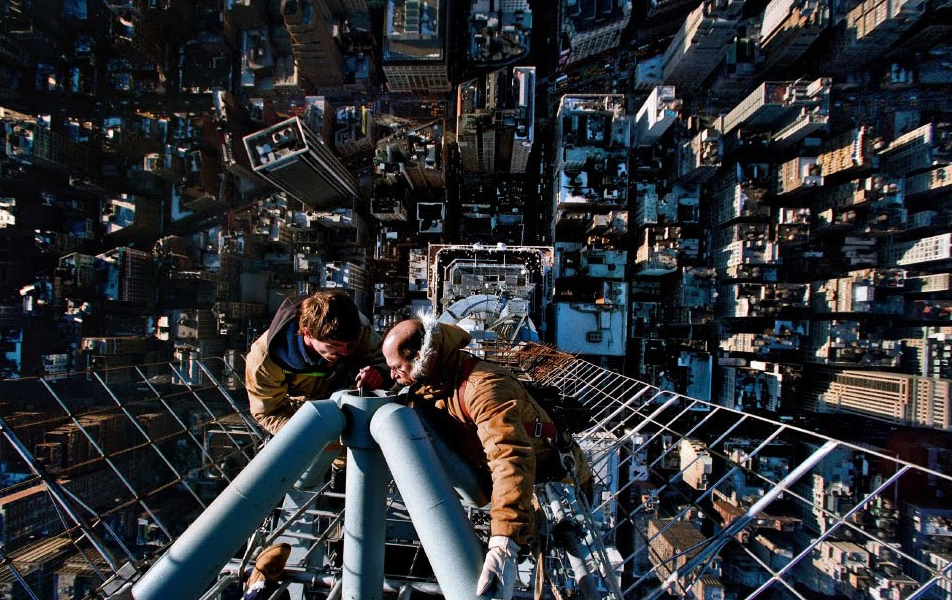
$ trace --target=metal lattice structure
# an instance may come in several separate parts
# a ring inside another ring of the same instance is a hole
[[[785,597],[813,600],[824,595],[896,600],[947,599],[951,594],[952,479],[941,464],[942,448],[915,456],[916,444],[887,444],[889,449],[831,438],[793,423],[740,412],[659,389],[544,345],[524,344],[514,348],[484,348],[485,356],[574,400],[591,425],[576,437],[590,459],[596,477],[592,503],[579,518],[585,565],[552,544],[546,556],[546,597],[597,596],[653,599],[665,594],[706,599]],[[0,553],[0,599],[110,597],[127,581],[136,581],[259,450],[265,438],[249,417],[240,372],[216,359],[201,363],[149,365],[70,375],[56,380],[32,379],[0,382],[3,482],[0,503],[3,543]],[[299,539],[282,586],[306,597],[335,597],[340,591],[342,508],[340,484],[332,480],[304,491],[275,511],[224,569],[203,598],[233,594],[257,552],[281,536]],[[388,547],[385,592],[440,594],[399,494],[391,487],[386,514]],[[550,485],[539,497],[551,501],[545,515],[586,502]],[[517,597],[531,597],[536,575],[532,557],[521,564]],[[580,569],[598,572],[608,584],[586,589],[578,584]],[[476,508],[468,511],[477,532],[486,530],[486,515]]]

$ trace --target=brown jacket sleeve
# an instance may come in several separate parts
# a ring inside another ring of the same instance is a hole
[[[246,358],[245,385],[247,392],[251,414],[260,425],[271,434],[276,434],[293,415],[298,406],[288,395],[288,386],[285,375],[280,367],[267,357],[266,341],[267,331],[252,346]]]
[[[535,481],[536,459],[518,408],[519,399],[522,395],[519,384],[510,377],[497,373],[485,373],[480,376],[474,385],[469,385],[460,401],[464,403],[477,427],[477,433],[489,463],[493,485],[491,501],[491,535],[507,536],[522,545],[530,529],[532,514],[532,489]]]

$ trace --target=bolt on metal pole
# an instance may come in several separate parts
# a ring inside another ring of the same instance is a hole
[[[383,596],[387,490],[390,479],[382,453],[370,433],[371,418],[378,409],[396,400],[396,396],[363,396],[359,391],[357,395],[346,393],[337,396],[348,425],[342,440],[347,447],[346,492],[344,519],[344,543],[342,589],[342,600],[382,600]]]
[[[343,413],[332,400],[306,402],[282,429],[238,475],[233,481],[131,589],[134,600],[193,600],[199,597],[250,534],[257,528],[301,475],[323,451],[326,446],[340,436],[345,424]]]
[[[448,600],[473,600],[476,596],[476,583],[482,567],[484,550],[441,466],[424,428],[413,409],[395,404],[389,404],[378,409],[371,421],[370,431],[383,452],[444,596]]]

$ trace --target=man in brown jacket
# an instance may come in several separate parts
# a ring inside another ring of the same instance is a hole
[[[468,333],[454,325],[411,319],[399,323],[385,336],[382,349],[390,374],[398,384],[409,386],[409,401],[416,410],[426,411],[432,423],[441,429],[442,437],[472,464],[488,470],[492,480],[490,543],[476,595],[492,592],[492,598],[507,600],[511,597],[516,576],[516,553],[532,529],[533,489],[538,474],[542,477],[557,457],[550,440],[556,435],[554,423],[509,370],[479,359],[462,350],[472,338]],[[577,464],[577,474],[583,485],[591,476],[588,464]]]
[[[327,398],[334,391],[351,387],[370,389],[382,388],[390,383],[385,362],[379,348],[380,338],[347,294],[341,290],[321,290],[310,296],[286,299],[279,308],[269,328],[254,342],[246,359],[245,383],[252,415],[264,429],[273,434],[277,433],[306,400]]]

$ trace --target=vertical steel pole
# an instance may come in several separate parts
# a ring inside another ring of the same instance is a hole
[[[476,597],[476,583],[482,567],[484,550],[441,466],[420,420],[411,408],[395,404],[390,404],[379,409],[372,419],[370,430],[383,452],[444,596],[448,600],[471,600]]]
[[[172,545],[168,551],[131,589],[134,600],[192,600],[199,597],[252,531],[256,529],[325,447],[339,437],[345,425],[343,413],[333,401],[323,400],[304,404],[281,430],[183,534]]]
[[[370,423],[375,412],[383,406],[396,400],[396,396],[359,396],[343,394],[338,397],[348,425],[343,440],[347,447],[346,494],[344,517],[344,544],[342,586],[342,600],[382,600],[383,596],[387,489],[390,481],[383,455],[370,433]]]

